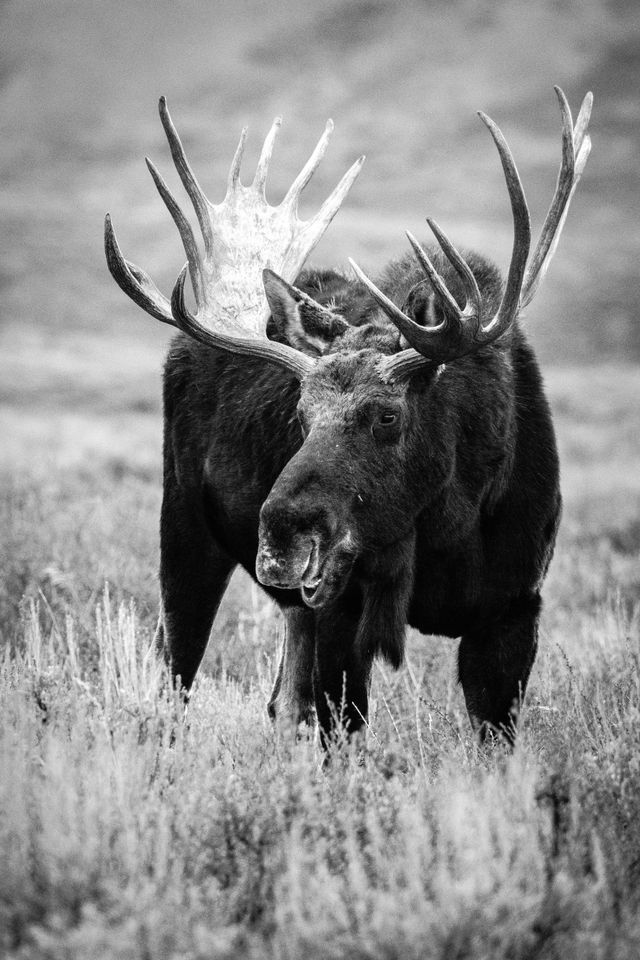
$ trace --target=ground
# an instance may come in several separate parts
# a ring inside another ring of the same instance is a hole
[[[403,958],[636,958],[640,950],[640,397],[637,270],[638,16],[627,3],[337,3],[143,3],[127,5],[70,0],[45,5],[20,2],[0,4],[1,95],[0,389],[0,948],[8,958]],[[411,633],[403,669],[376,668],[366,749],[355,756],[343,749],[326,769],[312,733],[295,744],[273,728],[266,714],[280,624],[273,607],[247,578],[235,577],[218,618],[185,723],[149,651],[156,616],[161,444],[160,370],[167,334],[122,296],[105,271],[101,248],[101,215],[110,208],[127,254],[169,287],[182,263],[177,238],[140,159],[146,151],[170,168],[153,104],[165,92],[207,190],[217,196],[242,122],[251,121],[250,167],[273,114],[286,115],[270,187],[277,198],[293,177],[331,113],[336,123],[335,139],[307,203],[310,211],[357,155],[370,154],[360,181],[314,259],[341,264],[349,254],[373,269],[404,249],[403,229],[421,233],[424,215],[433,214],[457,241],[506,262],[511,238],[506,196],[494,150],[473,111],[487,109],[510,137],[538,226],[552,189],[559,142],[553,82],[562,84],[574,106],[590,86],[595,93],[594,149],[547,282],[525,320],[542,362],[560,442],[565,512],[545,591],[542,637],[515,752],[479,751],[471,736],[456,676],[456,643]]]

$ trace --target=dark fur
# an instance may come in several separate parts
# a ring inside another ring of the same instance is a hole
[[[285,545],[309,524],[353,524],[357,532],[357,554],[336,566],[329,601],[312,611],[303,606],[299,589],[266,588],[283,609],[306,611],[303,630],[286,640],[298,659],[288,679],[282,663],[271,707],[283,682],[300,686],[300,714],[305,713],[311,693],[310,666],[313,662],[313,697],[322,732],[327,735],[342,701],[343,721],[354,731],[366,716],[371,660],[378,653],[398,667],[402,660],[406,622],[424,633],[460,637],[459,674],[473,725],[481,730],[499,729],[512,739],[516,714],[535,657],[541,586],[553,549],[560,511],[558,463],[552,422],[535,357],[517,324],[497,343],[447,365],[441,376],[434,367],[413,378],[399,398],[402,432],[387,439],[374,414],[363,427],[372,380],[371,365],[377,353],[393,353],[401,347],[397,331],[386,322],[361,286],[332,271],[302,273],[297,286],[347,319],[352,326],[329,347],[336,360],[315,394],[313,384],[305,401],[317,420],[325,392],[349,389],[360,403],[359,414],[332,416],[304,442],[296,410],[301,390],[294,377],[276,366],[206,348],[180,335],[172,343],[165,370],[164,496],[161,525],[161,582],[163,603],[158,636],[175,675],[189,688],[204,652],[215,613],[233,568],[239,563],[254,577],[262,506],[262,536]],[[378,284],[422,323],[430,292],[413,259],[406,258],[388,266]],[[499,303],[502,285],[497,271],[478,256],[468,255],[485,303],[485,323]],[[434,251],[434,257],[454,295],[459,295],[459,279]]]

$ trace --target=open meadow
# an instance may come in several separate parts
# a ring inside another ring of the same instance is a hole
[[[483,4],[324,0],[312,5],[248,2],[129,4],[72,0],[49,4],[0,2],[0,731],[0,955],[15,960],[263,960],[470,958],[634,960],[640,955],[640,399],[638,150],[640,146],[640,18],[630,2]],[[410,633],[403,668],[376,667],[365,751],[338,750],[327,768],[312,730],[295,741],[272,726],[266,712],[281,625],[275,608],[245,575],[235,575],[218,616],[185,721],[150,649],[156,619],[162,428],[160,370],[169,332],[134,307],[115,286],[102,262],[102,216],[110,209],[124,250],[168,291],[182,262],[177,236],[141,162],[145,152],[171,170],[154,103],[164,93],[209,195],[221,187],[240,126],[251,122],[249,169],[275,112],[287,120],[273,165],[272,194],[279,197],[308,154],[328,115],[337,122],[333,143],[309,193],[309,212],[353,158],[370,154],[360,180],[313,259],[339,265],[350,255],[374,269],[405,249],[404,228],[424,236],[424,215],[432,213],[460,243],[507,263],[512,230],[499,164],[474,110],[482,107],[500,123],[513,147],[538,227],[553,187],[560,142],[553,83],[562,85],[574,107],[588,88],[594,89],[593,151],[550,274],[525,323],[542,361],[560,444],[565,515],[546,586],[541,641],[513,754],[475,746],[456,676],[456,642]]]

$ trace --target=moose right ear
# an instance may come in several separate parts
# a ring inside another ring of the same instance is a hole
[[[428,327],[438,326],[443,320],[446,315],[443,306],[438,300],[431,284],[423,280],[413,286],[405,299],[402,309],[413,321],[421,326]]]
[[[349,325],[344,319],[287,282],[271,270],[266,268],[262,273],[265,292],[275,326],[279,334],[293,347],[311,356],[317,357],[326,353],[334,339],[342,334],[348,329]]]
[[[414,285],[409,292],[401,308],[404,313],[417,324],[424,327],[437,327],[447,318],[447,311],[445,307],[436,295],[430,283],[423,280]],[[405,338],[401,336],[401,346],[405,350],[409,345]]]

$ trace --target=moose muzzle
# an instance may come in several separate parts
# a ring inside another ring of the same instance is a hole
[[[317,546],[315,541],[306,535],[295,536],[285,549],[281,549],[272,544],[261,530],[258,552],[256,560],[256,573],[258,581],[266,586],[289,588],[299,587],[303,582],[306,574],[311,571],[314,564],[314,558],[317,554]]]

